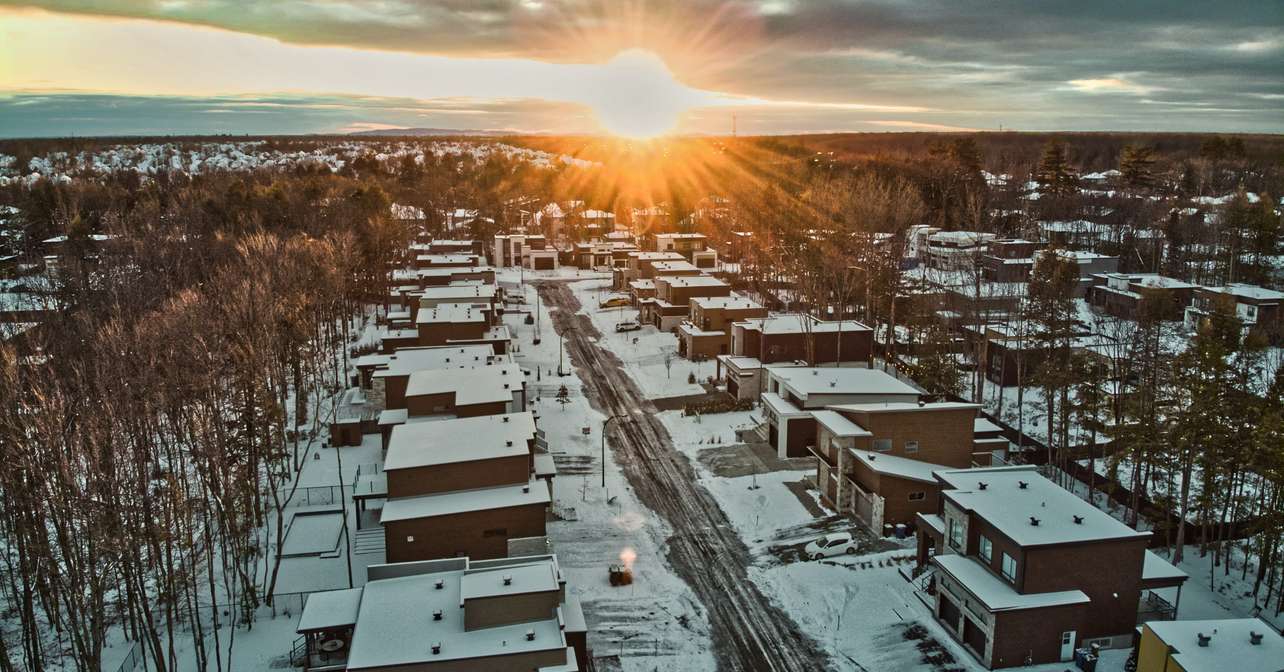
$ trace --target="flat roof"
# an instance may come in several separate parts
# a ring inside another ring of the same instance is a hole
[[[300,633],[334,629],[354,625],[357,621],[362,595],[362,588],[352,588],[350,589],[316,592],[308,595],[295,632]]]
[[[707,237],[703,234],[697,233],[655,233],[655,238],[659,239],[663,238],[668,239],[702,239]]]
[[[724,287],[728,284],[717,278],[706,275],[694,275],[692,276],[669,276],[657,278],[657,281],[661,281],[666,283],[672,287]]]
[[[1240,672],[1277,672],[1284,668],[1284,638],[1269,625],[1256,618],[1237,619],[1154,621],[1144,624],[1162,641],[1175,649],[1171,657],[1187,672],[1219,672],[1230,669]],[[1250,632],[1262,635],[1262,642],[1257,645],[1250,644]],[[1199,634],[1211,637],[1207,646],[1200,647],[1198,641]]]
[[[943,469],[950,469],[951,467],[873,451],[848,449],[848,453],[852,455],[868,468],[877,473],[904,479],[935,484],[934,472]]]
[[[810,322],[810,332],[815,333],[837,332],[840,328],[846,332],[870,331],[870,328],[856,321],[848,320],[840,322],[834,321],[821,321],[805,314],[779,314],[765,318],[752,318],[735,323],[736,325],[761,331],[768,334],[789,333],[805,333],[808,329],[804,326],[804,322]]]
[[[691,303],[699,306],[703,309],[726,309],[730,310],[741,309],[759,309],[764,307],[762,305],[746,297],[736,296],[728,296],[724,297],[695,297],[691,299]]]
[[[462,585],[472,569],[454,569],[371,581],[365,585],[347,664],[349,670],[395,667],[454,660],[482,658],[567,648],[559,617],[553,609],[545,619],[500,626],[466,629]],[[500,571],[516,574],[526,565],[546,566],[558,572],[553,558],[541,558],[529,563],[512,565]],[[432,654],[431,646],[441,644],[440,653]],[[527,631],[534,631],[534,640],[527,640]],[[433,620],[436,611],[441,611],[441,620]],[[442,588],[436,588],[437,580],[442,580]]]
[[[940,410],[980,409],[980,405],[966,402],[942,402],[920,403],[896,402],[885,402],[881,403],[836,404],[826,407],[833,410],[851,412],[878,413],[924,412]]]
[[[461,600],[480,599],[502,596],[556,591],[560,588],[556,568],[549,564],[529,564],[466,573],[461,579],[460,594]]]
[[[419,291],[421,300],[436,300],[482,298],[492,298],[496,295],[497,287],[492,284],[451,284],[451,285],[427,287]]]
[[[771,369],[770,375],[800,396],[805,397],[812,394],[866,394],[889,395],[912,395],[917,399],[920,391],[882,370],[854,367],[798,367],[794,368]]]
[[[524,379],[520,367],[514,364],[505,364],[497,366],[472,369],[424,371],[416,371],[410,374],[405,393],[406,397],[455,392],[455,405],[467,405],[491,402],[511,401],[513,393],[521,389]]]
[[[434,346],[399,348],[393,355],[382,355],[382,361],[367,360],[365,363],[358,359],[358,366],[371,364],[387,366],[385,370],[373,372],[375,377],[408,375],[414,371],[484,366],[491,362],[508,362],[507,356],[495,355],[493,346],[486,344],[468,344],[470,345]]]
[[[1023,594],[1018,592],[1008,583],[970,557],[952,553],[933,556],[932,562],[958,581],[984,605],[990,612],[1043,608],[1087,603],[1091,601],[1086,594],[1079,590]]]
[[[500,458],[530,454],[529,442],[534,438],[536,431],[534,418],[530,411],[500,415],[453,419],[427,423],[402,424],[394,427],[391,434],[383,469],[389,471],[453,463]]]
[[[1145,550],[1142,577],[1143,582],[1156,581],[1183,581],[1189,578],[1189,575],[1150,550]]]
[[[450,515],[472,512],[538,504],[550,503],[549,489],[546,484],[533,479],[525,483],[478,489],[454,491],[409,497],[391,498],[384,505],[380,519],[382,523]]]
[[[780,416],[789,417],[799,417],[811,415],[810,413],[799,409],[791,403],[775,393],[769,392],[764,392],[761,396],[763,404],[769,407]]]
[[[416,324],[458,324],[484,322],[488,320],[487,309],[487,304],[469,303],[453,303],[440,303],[430,306],[421,307],[416,317]]]
[[[1019,545],[1026,546],[1149,537],[1151,533],[1134,530],[1039,474],[1034,466],[1024,466],[938,471],[937,476],[947,485],[941,494],[962,508],[973,512]],[[1031,517],[1039,521],[1038,526],[1032,523]]]
[[[834,411],[828,410],[820,410],[818,411],[811,411],[811,415],[825,428],[838,437],[872,436],[872,433],[853,422],[849,419]]]

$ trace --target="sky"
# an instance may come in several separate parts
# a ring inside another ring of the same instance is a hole
[[[335,133],[413,127],[557,133],[609,132],[640,136],[669,133],[758,134],[845,131],[986,130],[1102,130],[1284,132],[1284,3],[1279,0],[1022,2],[939,0],[167,0],[0,0],[0,137],[94,135]]]

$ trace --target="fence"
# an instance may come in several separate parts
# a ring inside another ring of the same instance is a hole
[[[147,670],[146,658],[142,642],[134,641],[130,650],[118,668],[116,672],[135,672]]]
[[[281,492],[281,499],[290,498],[284,505],[285,508],[308,506],[335,505],[341,503],[342,493],[342,486],[336,485],[328,486],[308,486],[295,488],[292,498],[288,489]]]

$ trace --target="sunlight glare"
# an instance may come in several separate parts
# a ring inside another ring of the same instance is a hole
[[[694,102],[691,90],[677,81],[662,59],[652,52],[639,49],[620,52],[602,67],[601,77],[594,88],[590,104],[599,123],[612,134],[637,139],[653,138],[670,132],[676,127],[680,115],[692,106]]]

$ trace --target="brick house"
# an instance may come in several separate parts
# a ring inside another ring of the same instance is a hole
[[[1076,648],[1094,643],[1106,648],[1131,646],[1143,590],[1181,585],[1187,576],[1146,550],[1151,534],[1134,530],[1040,475],[1034,466],[935,471],[941,490],[939,512],[919,515],[919,561],[932,570],[930,591],[936,620],[988,669],[1070,661]]]
[[[626,253],[622,259],[613,255],[615,261],[612,273],[612,289],[623,290],[628,288],[631,282],[641,279],[650,279],[655,277],[654,263],[663,262],[685,262],[686,260],[682,255],[675,252],[631,251]],[[697,274],[701,272],[693,267],[687,274]]]
[[[730,353],[730,325],[735,322],[768,317],[767,309],[756,302],[745,297],[728,295],[720,297],[697,297],[690,300],[688,318],[678,326],[678,354],[689,359],[707,359]]]
[[[691,299],[706,297],[728,297],[732,290],[727,283],[707,275],[698,275],[657,276],[654,281],[656,290],[654,298],[639,301],[640,307],[639,321],[645,324],[652,324],[662,331],[674,330],[689,314]]]
[[[528,411],[481,418],[467,418],[406,424],[393,428],[383,468],[387,484],[387,498],[380,515],[389,563],[461,556],[483,559],[507,556],[510,539],[545,536],[546,507],[551,500],[551,486],[537,474],[534,452],[536,432],[534,419]]]
[[[1136,672],[1219,672],[1233,667],[1236,672],[1278,672],[1284,665],[1284,637],[1270,625],[1259,618],[1148,622],[1142,625],[1138,649]]]
[[[867,362],[872,350],[872,330],[858,321],[822,321],[806,314],[789,313],[737,322],[730,324],[731,337],[730,353],[718,356],[715,377],[725,384],[729,393],[739,399],[755,399],[762,390],[761,367],[766,364],[795,362],[809,365],[852,362]]]
[[[1213,312],[1214,306],[1220,305],[1224,310],[1235,315],[1243,325],[1245,332],[1256,331],[1265,335],[1272,345],[1284,344],[1284,314],[1280,307],[1284,299],[1284,293],[1252,285],[1233,283],[1222,287],[1201,287],[1196,289],[1189,306],[1185,309],[1184,320],[1188,329],[1194,329]]]
[[[980,256],[981,273],[985,280],[993,282],[1027,282],[1034,265],[1034,254],[1043,247],[1041,243],[1020,239],[991,240],[987,246],[985,253]]]
[[[775,448],[780,458],[808,456],[816,440],[816,423],[810,412],[835,404],[852,403],[917,403],[920,396],[918,390],[882,370],[851,367],[766,366],[762,396],[765,429],[763,438]]]
[[[415,371],[408,376],[404,395],[405,409],[409,418],[429,416],[460,417],[471,417],[500,414],[525,410],[528,402],[524,374],[516,364],[503,364],[492,366],[459,370],[443,370]],[[395,409],[390,398],[387,409]]]
[[[592,655],[587,646],[587,625],[578,599],[566,593],[566,578],[553,554],[506,559],[483,560],[465,557],[419,562],[373,565],[367,568],[367,581],[360,588],[312,593],[301,612],[296,632],[303,636],[299,654],[304,670],[354,671],[361,670],[484,670],[496,672],[528,672],[532,670],[575,672],[588,669]]]
[[[886,403],[838,404],[812,413],[818,424],[810,449],[817,459],[817,479],[823,498],[835,509],[855,517],[875,532],[886,533],[900,526],[911,529],[917,522],[917,514],[936,512],[940,488],[933,476],[934,470],[989,465],[992,454],[990,447],[979,444],[974,428],[979,405],[953,402],[927,403],[890,402]]]
[[[1135,274],[1105,273],[1091,275],[1092,284],[1087,291],[1087,301],[1108,315],[1135,321],[1147,310],[1152,310],[1164,320],[1182,320],[1185,308],[1189,305],[1198,286],[1156,274]]]

